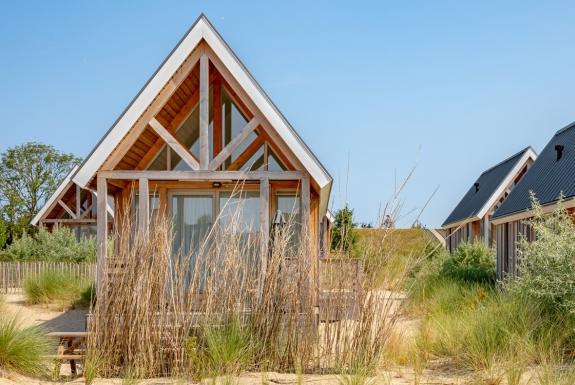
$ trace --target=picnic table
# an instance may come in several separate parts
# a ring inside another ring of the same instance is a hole
[[[56,365],[54,369],[55,376],[59,376],[61,365],[63,361],[69,361],[72,375],[77,375],[76,361],[80,361],[84,360],[86,341],[89,332],[50,332],[47,336],[60,339],[59,340],[56,356],[55,354],[47,357],[56,360]]]

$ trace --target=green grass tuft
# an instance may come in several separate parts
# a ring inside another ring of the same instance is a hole
[[[46,371],[42,356],[48,354],[51,348],[51,344],[44,331],[38,327],[22,327],[18,322],[16,318],[10,318],[0,317],[0,368],[17,371],[23,374],[39,374]]]
[[[75,277],[69,274],[57,271],[47,271],[36,277],[30,277],[25,280],[23,285],[26,303],[31,305],[36,304],[55,305],[62,308],[68,308],[76,306],[80,307],[89,305],[92,294],[92,284],[84,280]]]

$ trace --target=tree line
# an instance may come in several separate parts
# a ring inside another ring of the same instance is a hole
[[[0,250],[26,234],[33,234],[38,230],[29,223],[50,197],[73,167],[82,161],[75,154],[61,152],[50,145],[36,142],[29,142],[6,149],[0,156]]]

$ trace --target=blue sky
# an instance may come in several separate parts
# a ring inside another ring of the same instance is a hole
[[[402,197],[403,225],[409,224],[438,185],[439,190],[420,219],[429,226],[439,226],[481,171],[530,144],[539,152],[555,131],[575,120],[575,48],[575,2],[508,1],[383,1],[379,2],[277,1],[248,2],[228,1],[41,1],[33,2],[1,2],[0,11],[0,113],[2,117],[0,150],[28,141],[50,142],[60,150],[86,156],[201,12],[206,14],[335,178],[331,207],[339,207],[347,200],[355,210],[357,221],[375,221],[379,209],[392,197],[394,187],[416,163],[416,169]]]

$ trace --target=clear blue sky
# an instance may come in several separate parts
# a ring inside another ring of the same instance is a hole
[[[48,142],[61,150],[85,157],[201,12],[207,15],[335,178],[332,207],[340,207],[346,198],[346,171],[349,153],[350,165],[347,199],[355,210],[357,221],[375,221],[379,206],[391,198],[396,174],[399,181],[416,162],[417,167],[402,199],[405,225],[439,184],[439,190],[422,217],[422,223],[433,226],[439,225],[482,170],[530,144],[539,152],[555,131],[575,119],[575,2],[510,1],[398,1],[390,2],[276,1],[248,2],[230,1],[20,1],[0,4],[0,150],[28,141]]]

